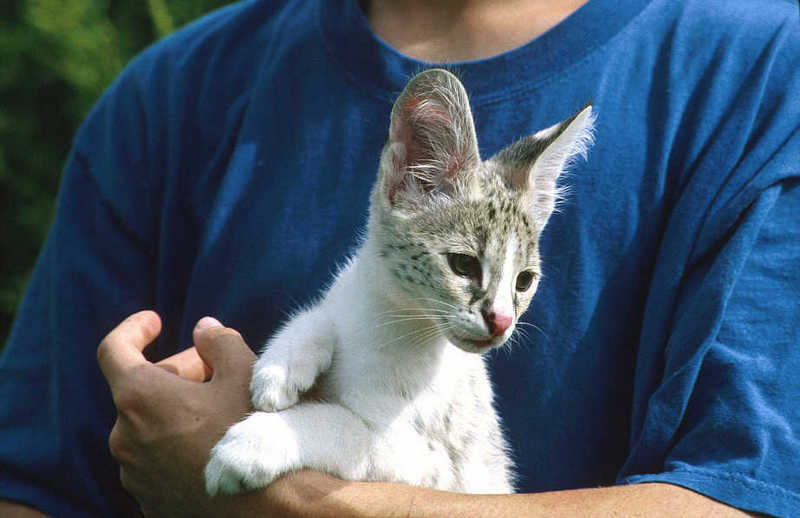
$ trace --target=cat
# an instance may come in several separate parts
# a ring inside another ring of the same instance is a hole
[[[204,474],[208,494],[232,494],[266,486],[282,474],[306,467],[350,480],[393,481],[445,490],[474,493],[511,493],[514,489],[514,469],[493,402],[493,394],[482,354],[506,342],[537,288],[540,277],[538,239],[560,196],[557,178],[576,157],[584,156],[592,142],[593,118],[591,103],[563,122],[513,143],[485,162],[480,159],[468,97],[459,79],[445,70],[429,68],[411,79],[392,107],[388,140],[381,153],[377,182],[373,188],[366,236],[361,246],[318,302],[294,315],[267,344],[254,367],[250,388],[254,412],[231,428],[213,448]]]

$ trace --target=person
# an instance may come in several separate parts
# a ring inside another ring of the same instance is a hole
[[[436,2],[249,0],[214,12],[136,57],[97,104],[75,140],[62,183],[56,217],[0,362],[0,497],[3,516],[186,516],[669,516],[766,514],[792,517],[800,507],[800,377],[800,268],[800,129],[800,35],[796,4],[779,0],[562,0]],[[390,483],[345,481],[309,470],[288,475],[261,491],[210,500],[202,489],[202,468],[216,439],[248,411],[247,380],[254,353],[292,309],[312,300],[359,240],[392,102],[408,78],[431,63],[448,63],[469,91],[481,152],[485,158],[517,138],[548,127],[592,100],[597,114],[595,145],[568,177],[569,195],[541,237],[544,276],[516,345],[489,356],[497,402],[517,466],[519,495],[461,495]]]

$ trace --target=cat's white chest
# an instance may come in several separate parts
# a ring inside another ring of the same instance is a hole
[[[491,394],[482,357],[464,352],[444,342],[436,354],[389,354],[366,358],[362,356],[353,372],[343,373],[341,369],[355,365],[349,361],[334,362],[333,377],[340,381],[329,395],[333,401],[339,401],[365,420],[374,432],[372,473],[368,477],[378,480],[390,480],[454,491],[507,492],[511,490],[506,479],[507,461],[491,403]],[[486,457],[503,457],[505,464],[486,480]],[[428,351],[437,349],[429,346]]]

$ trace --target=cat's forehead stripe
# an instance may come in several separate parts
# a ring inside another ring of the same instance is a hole
[[[502,266],[499,276],[498,289],[495,295],[495,299],[492,304],[494,311],[506,315],[514,315],[513,295],[514,291],[512,288],[513,280],[516,276],[515,269],[515,264],[518,259],[518,245],[516,236],[513,232],[508,238],[503,251]]]

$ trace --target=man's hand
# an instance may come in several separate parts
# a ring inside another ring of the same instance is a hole
[[[196,515],[211,512],[215,505],[225,504],[217,498],[213,504],[205,492],[202,473],[211,448],[230,425],[244,417],[249,410],[249,381],[255,356],[237,332],[208,317],[199,321],[193,333],[195,347],[155,364],[148,362],[142,354],[143,349],[156,338],[161,328],[160,319],[154,312],[145,311],[130,316],[104,338],[98,349],[98,361],[111,389],[118,416],[109,438],[109,446],[114,457],[119,461],[122,484],[139,502],[146,516],[159,516],[166,512],[171,516]]]

